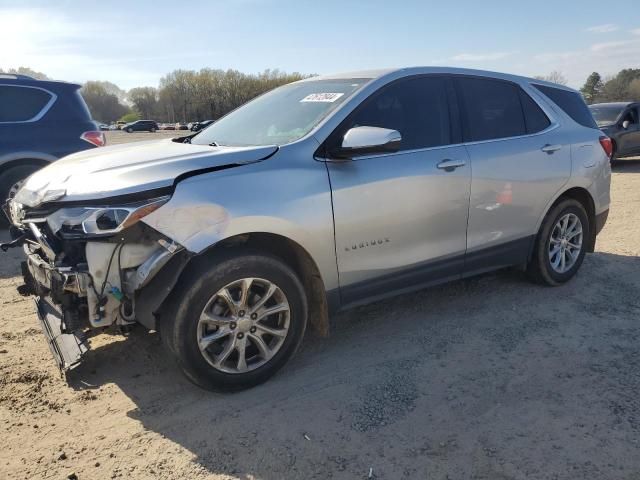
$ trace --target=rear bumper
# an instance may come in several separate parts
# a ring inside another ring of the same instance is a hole
[[[601,213],[597,215],[596,214],[595,225],[595,234],[598,235],[604,227],[607,221],[607,220],[609,213],[609,208]]]

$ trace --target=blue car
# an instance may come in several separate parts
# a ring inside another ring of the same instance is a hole
[[[36,170],[62,157],[76,152],[105,145],[105,137],[91,117],[89,110],[79,92],[80,85],[64,82],[34,79],[25,75],[0,74],[0,205],[13,196],[23,181]]]

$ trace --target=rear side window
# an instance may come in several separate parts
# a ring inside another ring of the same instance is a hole
[[[6,85],[0,85],[0,122],[19,122],[31,120],[39,114],[51,100],[51,94],[43,90],[29,87],[21,87]]]
[[[549,127],[550,121],[546,115],[542,110],[528,94],[521,90],[520,91],[521,102],[524,114],[527,133],[531,134],[539,132]]]
[[[533,86],[549,98],[568,115],[576,122],[583,126],[596,129],[598,128],[586,104],[580,95],[576,92],[541,85],[533,84]]]
[[[371,126],[396,130],[401,134],[402,138],[400,150],[411,150],[446,145],[451,143],[451,131],[446,80],[441,77],[416,77],[399,81],[385,87],[372,95],[363,104],[347,121],[344,127],[340,129],[341,136],[334,141],[339,142],[348,129],[359,126]]]
[[[520,89],[516,85],[498,80],[474,78],[457,78],[458,88],[463,100],[464,115],[463,116],[466,135],[468,141],[479,141],[519,136],[527,133],[527,129],[520,98]]]

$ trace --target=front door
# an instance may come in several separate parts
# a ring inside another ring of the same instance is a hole
[[[339,128],[328,141],[340,141],[348,129],[357,126],[371,126],[398,130],[402,136],[400,151],[393,153],[365,156],[348,161],[327,163],[332,189],[337,257],[342,303],[349,304],[366,300],[460,276],[464,260],[471,171],[466,150],[460,145],[456,122],[450,120],[457,110],[450,108],[452,89],[446,77],[420,76],[397,81],[381,89],[364,102]]]

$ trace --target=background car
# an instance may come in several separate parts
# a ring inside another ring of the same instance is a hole
[[[606,135],[612,139],[614,149],[613,160],[622,157],[636,155],[640,154],[640,102],[615,102],[613,103],[603,103],[590,105],[589,108],[597,124]]]
[[[186,123],[181,123],[179,122],[175,124],[175,130],[188,130],[188,127]]]
[[[22,75],[3,75],[0,79],[0,204],[14,194],[21,181],[40,168],[64,156],[80,151],[105,145],[105,137],[91,117],[89,110],[79,92],[80,85],[58,81],[38,80]]]
[[[153,133],[160,129],[158,125],[155,121],[147,120],[137,120],[139,121],[132,122],[125,125],[122,129],[128,133],[139,131],[147,131]]]
[[[215,120],[204,120],[206,121],[198,122],[194,122],[190,128],[191,131],[196,132],[197,132],[205,128],[215,122],[213,121]]]

